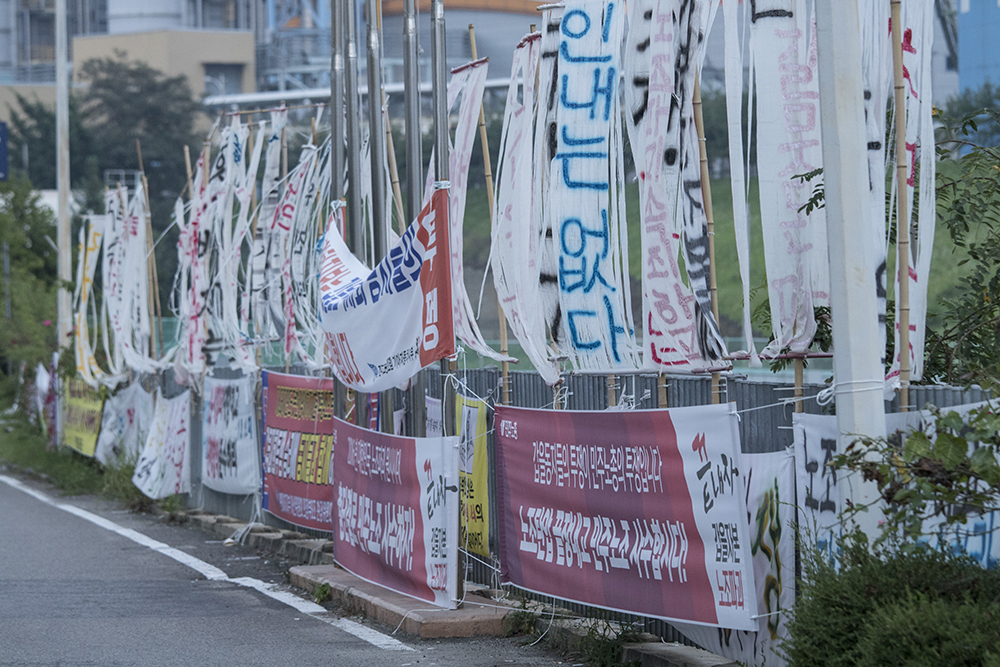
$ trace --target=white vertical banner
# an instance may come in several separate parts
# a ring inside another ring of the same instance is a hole
[[[555,151],[546,165],[547,187],[541,192],[546,204],[542,220],[543,233],[540,272],[542,302],[552,342],[577,370],[596,372],[629,371],[639,367],[640,357],[632,321],[624,215],[623,166],[619,87],[625,8],[621,3],[598,0],[570,0],[565,6],[559,29],[557,76],[551,93],[556,105],[546,116],[546,140]]]
[[[536,95],[535,83],[543,37],[538,31],[522,39],[514,50],[498,157],[494,208],[495,212],[491,243],[491,264],[495,289],[511,330],[539,373],[549,385],[559,380],[559,369],[551,357],[546,341],[545,325],[541,315],[537,259],[539,248],[539,231],[533,211],[534,155],[533,132],[533,114]],[[543,12],[543,26],[550,21],[551,9]]]
[[[442,400],[425,395],[426,437],[439,437],[443,436],[443,419]]]
[[[659,370],[707,368],[723,356],[726,350],[711,310],[707,221],[702,197],[698,142],[693,110],[693,95],[696,73],[692,54],[700,51],[703,3],[674,0],[643,0],[632,4],[625,60],[625,86],[626,117],[638,179],[642,225],[643,334],[645,367]],[[681,273],[678,257],[682,242],[690,288]]]
[[[253,376],[236,379],[221,379],[206,377],[204,381],[202,423],[202,455],[201,480],[204,485],[219,492],[236,495],[253,494],[261,489],[260,448],[257,435],[255,396],[256,381]]]
[[[180,493],[190,493],[190,389],[173,398],[168,399],[158,392],[154,416],[145,446],[139,457],[132,480],[138,489],[152,499],[159,499]]]
[[[817,329],[814,307],[829,306],[829,276],[824,208],[816,208],[809,214],[802,208],[810,200],[815,182],[804,182],[798,177],[822,167],[822,157],[815,26],[809,11],[810,0],[769,0],[752,4],[750,12],[751,55],[754,63],[755,99],[759,109],[757,117],[757,146],[760,204],[771,316],[775,340],[764,352],[768,355],[778,354],[787,348],[794,353],[808,350]]]

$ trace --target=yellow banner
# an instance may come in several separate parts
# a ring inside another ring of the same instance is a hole
[[[67,382],[64,398],[65,403],[64,444],[84,455],[93,458],[96,447],[102,415],[103,403],[97,392],[85,383],[76,378]]]
[[[485,402],[457,395],[456,400],[456,432],[460,439],[460,469],[461,529],[459,547],[489,559],[489,521],[487,427],[487,406]]]

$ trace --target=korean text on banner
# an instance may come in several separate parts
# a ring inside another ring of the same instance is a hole
[[[765,665],[769,667],[781,667],[786,664],[783,654],[777,649],[788,634],[788,623],[795,598],[795,533],[790,524],[793,516],[795,491],[793,456],[789,449],[777,452],[758,454],[743,454],[743,464],[746,471],[747,503],[754,576],[754,589],[759,611],[756,631],[731,631],[727,629],[676,623],[676,627],[687,637],[709,651],[746,665]]]
[[[102,416],[103,402],[96,391],[79,379],[71,379],[66,384],[66,401],[64,437],[67,446],[88,457],[93,457],[95,453]]]
[[[756,604],[739,440],[734,409],[726,404],[665,410],[618,412],[549,411],[496,406],[495,418],[501,562],[503,580],[532,591],[622,612],[743,630],[756,630]]]
[[[459,438],[459,491],[461,508],[459,547],[489,559],[489,514],[488,475],[489,460],[487,448],[487,420],[488,406],[484,401],[456,395],[456,432]]]
[[[320,277],[322,326],[326,330],[335,374],[344,384],[353,389],[369,393],[383,391],[404,383],[420,369],[455,352],[452,319],[448,240],[448,190],[437,190],[412,224],[374,270],[370,270],[350,253],[337,229],[336,216],[332,217],[326,231]]]
[[[452,609],[457,601],[457,443],[457,438],[404,438],[366,430],[334,418],[333,432],[336,527],[334,534],[336,562],[356,576],[406,595]]]
[[[252,376],[238,379],[220,379],[205,377],[204,382],[202,425],[202,483],[212,489],[224,493],[245,495],[254,493],[260,488],[261,476],[257,438],[254,397],[255,380]]]
[[[138,489],[154,500],[180,493],[190,493],[190,391],[186,391],[176,397],[167,400],[158,392],[154,415],[145,446],[139,457],[132,480]]]
[[[833,559],[837,552],[836,540],[842,533],[838,517],[845,507],[837,471],[829,465],[839,453],[837,435],[836,416],[797,414],[793,418],[795,462],[799,520],[802,533],[817,550]],[[1000,559],[1000,540],[995,539],[995,532],[1000,523],[1000,512],[993,511],[981,514],[970,514],[968,523],[948,525],[944,515],[925,517],[921,532],[929,546],[967,555],[984,567],[993,567]],[[886,414],[886,430],[891,441],[901,441],[910,430],[923,429],[933,441],[936,437],[932,413],[922,412]],[[963,415],[979,404],[970,404],[946,409]],[[970,443],[970,447],[978,447],[978,443]]]
[[[295,525],[325,531],[334,531],[334,492],[332,466],[334,439],[333,430],[334,396],[332,380],[262,372],[263,406],[261,419],[263,488],[262,508],[274,515]]]

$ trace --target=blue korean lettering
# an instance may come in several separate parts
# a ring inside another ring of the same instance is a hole
[[[590,293],[598,280],[612,292],[616,289],[600,274],[600,261],[607,258],[609,250],[609,229],[607,211],[602,209],[603,227],[597,231],[586,229],[579,218],[568,218],[564,220],[560,230],[560,242],[562,253],[559,258],[559,277],[560,289],[564,292],[572,292],[582,287],[585,293]],[[600,238],[602,242],[600,251],[594,253],[589,278],[587,269],[588,258],[585,254],[589,237]],[[567,278],[578,278],[572,282]]]
[[[606,161],[608,157],[608,153],[594,152],[563,152],[556,154],[555,159],[562,160],[562,172],[564,184],[569,188],[574,189],[592,189],[606,191],[609,186],[608,181],[592,181],[572,180],[571,175],[570,164],[572,160],[581,159],[594,159]]]
[[[619,336],[625,336],[626,332],[625,328],[615,323],[614,317],[614,313],[611,302],[608,296],[604,294],[603,299],[607,314],[611,336],[611,345],[614,358],[617,363],[621,361],[618,349],[617,341]]]
[[[606,69],[606,82],[602,86],[602,72],[600,68],[594,68],[593,73],[594,82],[591,92],[591,97],[589,101],[569,101],[567,94],[569,82],[569,74],[562,74],[560,100],[563,106],[569,109],[590,109],[590,118],[594,120],[596,110],[599,102],[599,98],[603,98],[604,108],[602,116],[605,121],[610,120],[610,113],[613,97],[616,93],[617,69],[613,66]]]
[[[590,310],[571,310],[567,312],[567,322],[570,330],[572,346],[576,349],[582,349],[586,350],[597,349],[601,344],[601,340],[596,340],[584,342],[580,340],[576,322],[576,317],[597,317],[597,312]]]

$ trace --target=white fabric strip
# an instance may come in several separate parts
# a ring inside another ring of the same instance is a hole
[[[824,208],[816,209],[810,214],[799,210],[812,196],[813,184],[795,178],[822,166],[819,102],[814,26],[807,11],[808,0],[776,0],[765,5],[758,3],[751,9],[751,49],[754,59],[757,104],[759,108],[757,127],[759,190],[772,325],[775,339],[762,354],[769,356],[785,351],[803,352],[808,349],[816,331],[814,307],[829,305],[825,220]]]

